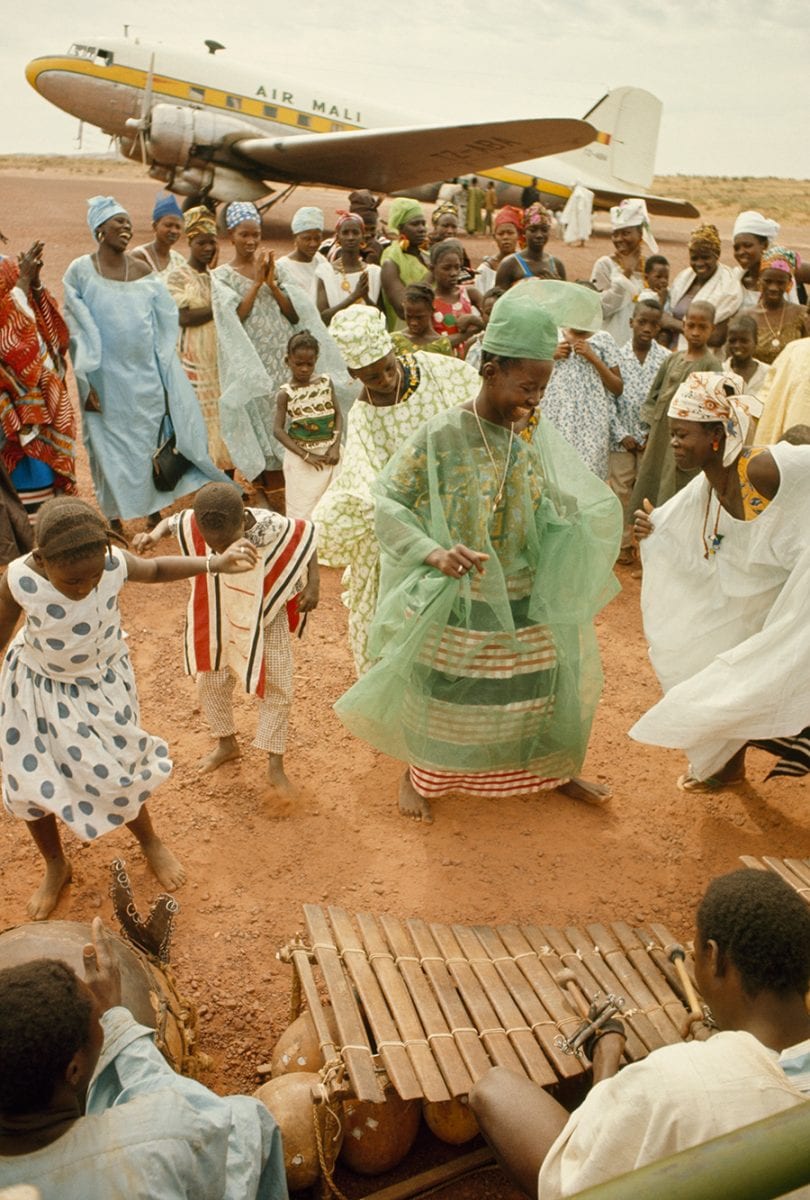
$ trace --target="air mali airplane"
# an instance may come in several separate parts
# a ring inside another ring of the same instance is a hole
[[[661,101],[646,91],[625,86],[609,93],[582,119],[528,119],[442,126],[407,125],[401,114],[363,106],[342,95],[230,62],[217,42],[207,42],[209,54],[192,55],[126,38],[76,42],[65,55],[35,58],[26,68],[27,81],[49,102],[114,137],[123,153],[149,164],[150,175],[178,194],[219,200],[260,199],[274,190],[268,183],[328,185],[434,198],[442,181],[474,174],[496,182],[501,204],[519,199],[520,191],[534,180],[546,202],[559,209],[578,181],[594,191],[598,208],[629,195],[646,197],[650,212],[681,216],[698,215],[690,202],[650,195],[661,110]]]

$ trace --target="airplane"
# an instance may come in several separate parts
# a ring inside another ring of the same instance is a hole
[[[620,88],[609,93],[585,115],[588,119],[524,119],[442,126],[414,126],[403,114],[362,104],[318,87],[229,62],[215,53],[225,47],[209,39],[207,55],[195,55],[127,38],[91,39],[73,44],[67,54],[35,58],[26,67],[27,82],[47,101],[112,136],[123,154],[149,164],[149,174],[178,195],[220,201],[261,199],[274,191],[270,182],[288,185],[282,196],[300,184],[355,188],[434,199],[443,180],[476,176],[495,180],[501,202],[508,202],[535,177],[543,198],[559,209],[577,181],[595,191],[597,206],[604,207],[627,195],[645,196],[651,212],[682,216],[699,215],[689,202],[650,195],[661,110],[660,100],[637,88]]]

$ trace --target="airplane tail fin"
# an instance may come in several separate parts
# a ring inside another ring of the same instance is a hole
[[[582,171],[584,177],[598,176],[608,187],[625,195],[632,195],[635,189],[647,190],[653,179],[662,105],[655,96],[644,90],[631,87],[619,87],[606,95],[584,116],[599,132],[596,140],[586,147],[559,155],[567,164]]]

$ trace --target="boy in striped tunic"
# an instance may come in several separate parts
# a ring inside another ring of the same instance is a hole
[[[261,700],[254,746],[268,754],[268,788],[274,796],[289,797],[295,792],[285,773],[283,760],[292,695],[293,666],[289,632],[299,618],[316,607],[319,596],[319,576],[314,525],[308,521],[288,518],[269,510],[245,508],[237,489],[228,484],[210,483],[199,490],[192,507],[163,520],[152,532],[138,535],[132,544],[139,553],[152,547],[169,532],[177,537],[182,555],[211,555],[223,553],[233,542],[246,537],[260,552],[256,568],[240,575],[239,587],[231,587],[227,577],[210,573],[193,579],[186,619],[184,641],[185,672],[196,677],[200,704],[217,745],[200,761],[199,770],[206,773],[241,755],[233,719],[232,694],[237,681]]]

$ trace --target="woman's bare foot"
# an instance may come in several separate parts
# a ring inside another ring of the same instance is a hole
[[[433,817],[431,807],[428,801],[417,792],[412,784],[409,767],[401,778],[398,806],[401,814],[412,819],[428,824],[433,823]]]
[[[71,879],[72,869],[68,860],[63,858],[51,859],[46,862],[46,872],[42,883],[32,896],[27,905],[27,912],[32,920],[44,920],[48,918],[58,901],[61,892]]]
[[[215,770],[225,763],[240,757],[240,750],[235,735],[219,738],[217,744],[211,753],[201,759],[198,764],[198,772],[207,773]]]
[[[607,804],[611,798],[611,793],[610,789],[599,784],[576,777],[571,779],[565,784],[559,786],[557,790],[570,797],[584,802],[593,806],[601,807]]]
[[[141,842],[141,847],[148,864],[162,886],[170,891],[176,890],[186,882],[187,874],[183,867],[174,855],[159,838],[155,837],[147,842]]]

